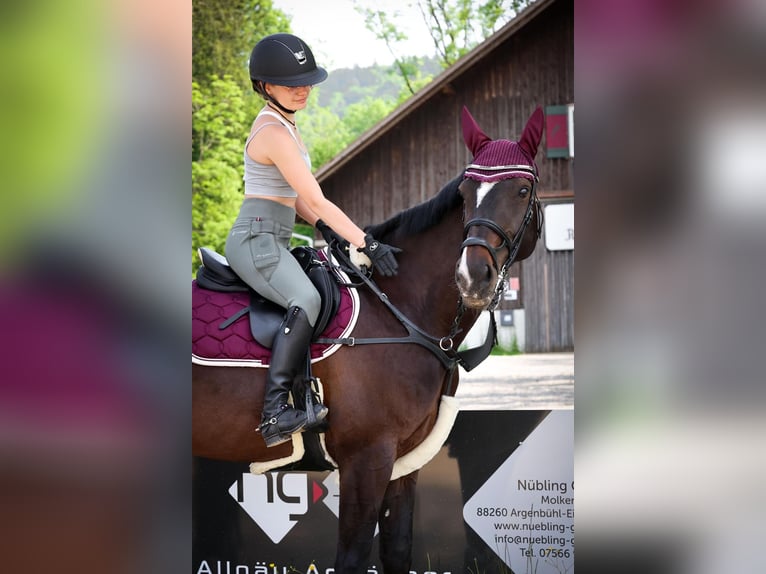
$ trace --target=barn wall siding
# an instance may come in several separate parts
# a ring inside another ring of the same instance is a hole
[[[573,53],[573,4],[565,0],[537,1],[546,6],[522,27],[510,33],[460,74],[452,78],[424,101],[419,102],[392,127],[387,126],[376,139],[355,153],[349,161],[319,180],[326,195],[340,206],[361,226],[377,223],[433,196],[470,161],[471,157],[463,142],[460,127],[460,110],[465,104],[490,138],[517,139],[532,111],[538,106],[567,104],[574,102]],[[569,351],[574,348],[573,252],[548,252],[542,239],[532,256],[522,263],[522,302],[526,312],[526,352]],[[540,191],[542,196],[567,194],[574,201],[572,169],[573,159],[546,159],[544,135],[536,160],[540,170]]]

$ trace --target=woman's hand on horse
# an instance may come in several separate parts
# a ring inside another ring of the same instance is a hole
[[[370,233],[365,236],[365,247],[356,249],[366,254],[384,276],[392,276],[397,274],[398,270],[398,264],[395,257],[395,253],[400,253],[402,249],[382,243],[374,239]]]

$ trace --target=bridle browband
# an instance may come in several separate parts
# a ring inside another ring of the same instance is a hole
[[[493,174],[493,178],[499,175],[509,175],[516,172],[521,172],[532,176],[532,186],[526,210],[521,224],[512,239],[502,227],[490,219],[478,217],[472,219],[465,223],[464,230],[464,240],[461,246],[461,251],[467,247],[474,246],[484,247],[489,253],[492,259],[494,268],[497,273],[498,279],[494,294],[488,310],[493,311],[499,302],[502,293],[505,287],[505,280],[508,270],[518,254],[523,237],[532,218],[536,212],[538,221],[537,238],[541,236],[542,222],[542,212],[540,203],[536,193],[536,185],[539,180],[536,171],[532,166],[526,165],[483,166],[475,164],[469,164],[466,169],[466,174],[472,169],[499,172]],[[494,247],[481,237],[468,237],[471,228],[476,226],[486,227],[499,236],[502,241],[498,247]],[[498,253],[507,247],[508,256],[503,264],[499,265]]]

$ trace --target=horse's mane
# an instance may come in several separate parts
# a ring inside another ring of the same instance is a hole
[[[440,222],[447,213],[462,203],[462,198],[459,193],[458,187],[464,177],[462,173],[445,185],[437,195],[422,203],[401,212],[382,223],[368,226],[364,229],[376,238],[381,239],[393,232],[398,231],[406,235],[416,234],[426,230]]]

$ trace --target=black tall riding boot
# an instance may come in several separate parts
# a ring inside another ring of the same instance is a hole
[[[305,311],[298,307],[291,307],[288,311],[287,315],[273,341],[271,361],[267,377],[267,384],[261,424],[259,428],[268,447],[277,445],[290,439],[290,434],[303,430],[308,420],[306,413],[295,409],[287,403],[289,392],[297,375],[304,368],[313,332],[313,328],[308,321]],[[314,405],[314,412],[317,422],[323,421],[327,414],[327,408],[322,405]]]

